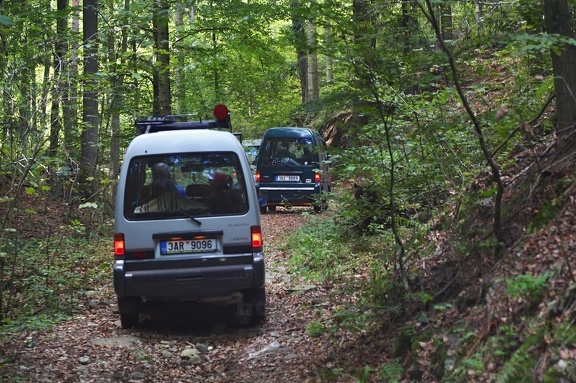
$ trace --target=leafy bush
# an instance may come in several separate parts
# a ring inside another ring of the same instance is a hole
[[[12,236],[6,239],[1,253],[4,259],[10,259],[3,265],[11,265],[0,273],[0,284],[2,296],[2,305],[0,314],[5,328],[35,328],[39,326],[48,325],[53,321],[77,312],[88,303],[87,292],[91,290],[99,290],[109,278],[111,261],[108,243],[83,239],[78,237],[58,236],[41,239],[24,239],[19,237],[16,231]]]

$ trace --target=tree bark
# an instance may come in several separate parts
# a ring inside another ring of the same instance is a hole
[[[306,102],[319,100],[319,87],[318,64],[317,48],[316,27],[311,20],[307,24],[308,58],[307,79],[308,85],[307,89]]]
[[[60,112],[64,83],[61,79],[64,78],[63,74],[65,70],[65,64],[66,62],[65,55],[67,51],[67,27],[68,17],[65,13],[68,7],[68,0],[57,0],[57,6],[58,16],[56,24],[56,37],[54,59],[54,70],[55,84],[52,95],[52,99],[50,125],[49,156],[56,156],[59,145],[59,136],[62,129],[62,120],[60,117]]]
[[[576,46],[568,44],[562,44],[560,47],[556,46],[551,52],[554,77],[554,84],[556,99],[556,124],[559,137],[574,137],[576,118]],[[570,8],[567,0],[545,0],[544,5],[545,23],[548,34],[556,34],[568,38],[574,38],[574,33]]]
[[[292,30],[295,48],[297,54],[299,81],[300,79],[301,97],[302,103],[307,102],[308,80],[308,58],[306,46],[306,39],[305,22],[299,13],[300,4],[300,0],[292,0],[291,5],[292,11]]]
[[[156,87],[154,114],[163,116],[171,114],[171,98],[169,40],[169,4],[167,0],[155,0],[154,21],[153,29],[154,31],[154,49],[156,60],[154,68]]]
[[[120,172],[120,138],[121,134],[120,127],[120,115],[124,101],[124,91],[125,89],[124,82],[125,77],[123,68],[126,63],[126,54],[128,50],[128,17],[124,16],[122,24],[121,40],[119,52],[115,52],[115,37],[112,30],[108,35],[109,64],[113,65],[119,56],[120,70],[114,70],[114,76],[112,82],[112,87],[113,93],[111,99],[111,109],[110,113],[111,117],[111,139],[110,144],[109,179],[112,181],[117,180]],[[116,193],[117,183],[111,182],[112,188],[109,202],[113,203]],[[124,0],[124,7],[125,15],[127,15],[130,9],[130,0]],[[113,0],[109,0],[109,10],[112,15],[115,4]]]
[[[66,74],[63,86],[62,101],[62,115],[64,134],[64,144],[66,153],[77,162],[78,158],[77,141],[78,133],[78,100],[77,102],[79,90],[77,83],[73,79],[78,79],[78,53],[74,47],[69,53],[70,57],[67,66]],[[71,36],[77,36],[80,30],[79,23],[80,18],[78,9],[80,0],[72,0],[72,25]],[[74,40],[74,44],[69,44],[69,46],[76,45]]]
[[[93,195],[96,190],[96,168],[98,153],[98,92],[97,94],[95,75],[98,71],[98,62],[97,58],[98,44],[98,4],[97,0],[84,0],[83,15],[83,36],[85,44],[84,49],[84,74],[83,105],[83,119],[82,142],[80,166],[81,172],[80,176],[82,194],[87,198]]]

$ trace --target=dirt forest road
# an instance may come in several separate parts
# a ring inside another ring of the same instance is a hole
[[[307,324],[321,319],[323,311],[332,304],[328,289],[320,286],[303,285],[286,273],[283,234],[296,229],[311,217],[298,211],[283,211],[262,215],[267,269],[267,321],[256,327],[243,328],[230,323],[230,311],[216,307],[172,310],[144,317],[138,329],[121,329],[111,284],[98,291],[89,292],[83,312],[73,319],[57,325],[49,331],[27,332],[4,343],[0,361],[0,376],[3,382],[260,382],[290,382],[353,381],[349,375],[347,379],[326,379],[331,366],[337,367],[343,357],[351,357],[349,347],[354,348],[355,341],[336,343],[333,337],[311,337],[305,334]],[[354,353],[355,357],[362,358],[361,353]]]

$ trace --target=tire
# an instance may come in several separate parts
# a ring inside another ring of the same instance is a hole
[[[126,329],[131,328],[137,327],[139,323],[139,313],[141,301],[139,298],[118,298],[118,307],[120,315],[121,327]]]
[[[265,214],[266,212],[266,206],[262,206],[261,208],[260,206],[260,212],[261,214]]]
[[[267,207],[269,212],[275,212],[276,210],[276,206],[274,205],[270,205]]]
[[[257,325],[266,320],[266,293],[264,288],[258,289],[252,291],[248,297],[251,308],[250,325]]]
[[[139,314],[137,313],[129,313],[127,314],[120,314],[121,327],[125,329],[134,328],[138,326],[139,322]]]

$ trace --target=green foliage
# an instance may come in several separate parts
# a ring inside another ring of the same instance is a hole
[[[510,279],[506,280],[506,293],[513,299],[523,298],[529,302],[535,302],[539,300],[542,293],[547,285],[548,279],[554,274],[551,272],[545,272],[536,277],[530,274],[523,274]]]
[[[333,220],[322,217],[311,220],[309,224],[290,235],[288,247],[291,249],[292,255],[290,258],[289,263],[293,270],[313,280],[318,280],[329,279],[344,272],[347,266],[343,259],[346,255],[341,252],[340,242],[335,225]]]
[[[476,353],[464,358],[457,363],[447,374],[442,381],[445,382],[459,382],[474,381],[474,377],[480,374],[485,368],[484,363],[484,356],[480,354]]]
[[[333,318],[338,328],[339,328],[351,331],[360,331],[368,329],[370,321],[371,321],[376,313],[365,307],[353,305],[344,305],[346,306],[337,308],[332,312]]]
[[[306,327],[305,334],[308,336],[313,337],[320,336],[328,332],[328,330],[324,324],[320,322],[311,322],[313,323],[309,323]]]
[[[87,241],[74,237],[59,236],[32,240],[20,238],[15,230],[2,247],[3,258],[7,260],[10,268],[3,271],[0,282],[3,306],[1,312],[3,317],[2,328],[6,331],[33,329],[50,326],[53,322],[73,314],[88,303],[86,293],[90,290],[97,291],[109,278],[110,262],[106,243]]]
[[[333,381],[342,376],[343,372],[343,369],[338,367],[330,367],[320,366],[319,369],[322,376],[323,380],[328,382]]]
[[[540,209],[532,221],[528,228],[528,232],[534,232],[546,226],[549,222],[555,218],[562,205],[558,199],[554,199],[549,201],[545,201],[540,207]]]
[[[356,373],[356,381],[359,383],[364,383],[369,382],[370,374],[371,376],[372,368],[369,366],[364,366],[363,368],[359,369]]]
[[[519,349],[515,352],[507,363],[503,367],[500,371],[496,379],[496,383],[509,383],[523,381],[534,381],[534,367],[537,361],[535,355],[530,351],[534,345],[542,341],[542,333],[529,337]]]
[[[399,359],[395,359],[390,362],[382,365],[380,368],[379,375],[382,381],[389,383],[399,383],[402,381],[401,379],[404,369]]]

